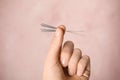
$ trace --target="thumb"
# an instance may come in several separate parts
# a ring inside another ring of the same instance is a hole
[[[65,27],[62,25],[58,27],[55,33],[52,41],[50,47],[47,57],[47,64],[56,64],[56,62],[58,62],[60,56],[60,52],[63,40],[65,31]]]

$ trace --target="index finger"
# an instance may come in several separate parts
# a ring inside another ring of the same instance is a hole
[[[60,53],[61,52],[59,52],[61,48],[64,36],[65,30],[65,26],[61,25],[60,27],[59,25],[55,33],[52,41],[50,46],[49,53],[48,52],[49,57],[52,61],[56,61],[57,58],[58,60]]]

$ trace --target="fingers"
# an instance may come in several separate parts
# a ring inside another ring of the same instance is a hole
[[[64,36],[65,28],[64,26],[59,26],[56,31],[55,33],[52,41],[50,47],[47,58],[48,62],[51,63],[51,62],[54,63],[57,61],[58,61],[58,59],[60,56],[60,51],[62,44]]]
[[[80,49],[76,48],[74,50],[74,46],[73,42],[69,41],[65,42],[65,43],[61,51],[61,55],[60,59],[63,67],[68,67],[68,72],[70,76],[72,76],[76,75],[82,78],[81,76],[83,76],[83,78],[88,78],[90,75],[90,60],[89,56],[86,55],[82,56],[82,53]]]
[[[73,52],[74,46],[74,45],[71,41],[67,41],[67,43],[66,41],[61,52],[61,56],[60,60],[61,58],[61,62],[63,66],[63,67],[67,67],[68,63]]]
[[[83,76],[89,78],[90,76],[90,62],[89,62],[86,69],[85,70],[83,74]]]
[[[89,80],[90,76],[90,71],[91,73],[90,68],[90,62],[89,62],[86,69],[85,70],[83,74],[80,78],[80,80]]]
[[[69,74],[71,75],[75,75],[77,70],[77,65],[79,61],[82,56],[81,50],[77,48],[75,49],[74,50],[74,51],[69,62],[68,66]]]
[[[85,72],[85,75],[87,75],[87,71],[86,73],[85,71],[89,63],[90,61],[89,57],[85,55],[85,56],[82,57],[78,63],[77,71],[77,75],[80,76],[82,76],[84,72]]]

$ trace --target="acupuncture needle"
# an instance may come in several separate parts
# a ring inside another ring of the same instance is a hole
[[[44,30],[43,28],[39,29],[43,32],[55,32],[57,28],[57,27],[52,26],[44,23],[41,23],[41,27],[44,27]],[[76,31],[66,30],[66,32],[74,33],[79,32],[84,32],[82,31]]]

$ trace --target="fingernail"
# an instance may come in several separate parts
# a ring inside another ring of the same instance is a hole
[[[64,57],[62,60],[62,63],[63,67],[66,67],[66,61]]]
[[[55,34],[56,34],[56,38],[57,37],[60,35],[60,31],[58,27]]]
[[[82,71],[83,73],[82,69],[82,65],[81,64],[78,68],[77,73],[78,76],[82,76]]]

